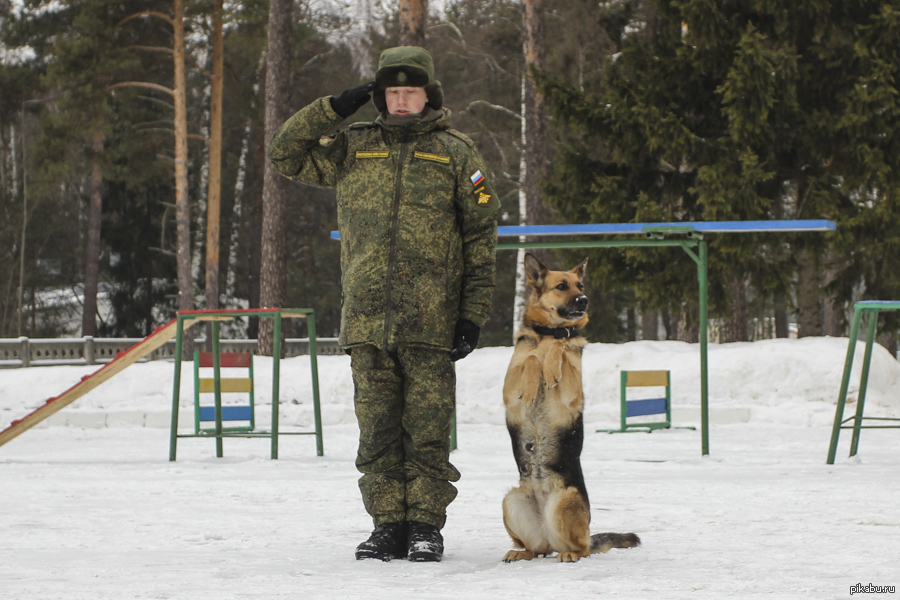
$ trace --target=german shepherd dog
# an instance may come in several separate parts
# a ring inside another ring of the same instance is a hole
[[[606,552],[611,548],[629,548],[641,544],[637,535],[612,533],[590,534],[590,507],[580,461],[584,434],[583,423],[582,352],[587,343],[579,330],[587,324],[588,299],[584,294],[584,280],[587,259],[570,271],[550,271],[531,253],[526,253],[524,263],[527,282],[533,290],[526,304],[523,327],[517,334],[514,352],[505,379],[503,391],[507,425],[520,477],[519,486],[511,490],[503,500],[503,523],[517,548],[506,553],[504,563],[557,553],[559,562],[574,562],[593,553]]]

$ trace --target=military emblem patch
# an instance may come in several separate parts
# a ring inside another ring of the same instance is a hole
[[[473,186],[478,187],[484,180],[484,176],[479,169],[474,174],[469,177],[472,182]]]
[[[477,205],[481,207],[490,207],[493,197],[489,190],[486,189],[486,186],[482,186],[474,190],[473,194],[475,195]]]

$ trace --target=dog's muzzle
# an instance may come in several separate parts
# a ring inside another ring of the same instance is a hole
[[[574,298],[565,308],[557,311],[561,317],[569,319],[576,319],[581,318],[585,314],[588,304],[588,299],[586,295],[581,295]]]

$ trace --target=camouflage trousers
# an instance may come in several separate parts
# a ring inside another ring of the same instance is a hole
[[[351,361],[355,393],[355,408],[360,434],[356,466],[362,474],[359,485],[366,511],[372,516],[375,526],[390,522],[421,521],[442,528],[446,519],[446,509],[458,493],[452,482],[460,478],[459,471],[449,462],[449,438],[455,405],[455,373],[448,351],[408,345],[384,350],[366,344],[352,348]]]

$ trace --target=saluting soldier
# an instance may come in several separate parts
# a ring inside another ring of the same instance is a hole
[[[317,100],[296,113],[278,129],[267,150],[270,161],[288,178],[319,187],[336,188],[341,246],[342,288],[341,346],[351,354],[355,409],[360,431],[356,466],[362,474],[359,485],[365,507],[373,519],[374,531],[356,550],[356,559],[440,561],[443,554],[442,528],[460,475],[449,459],[449,437],[455,406],[455,374],[452,363],[470,353],[476,346],[489,309],[495,276],[496,222],[494,212],[500,207],[482,158],[471,139],[450,127],[450,111],[443,107],[443,89],[435,77],[432,57],[422,47],[402,46],[383,51],[374,81]],[[325,137],[371,99],[381,114],[374,122],[356,124]]]

